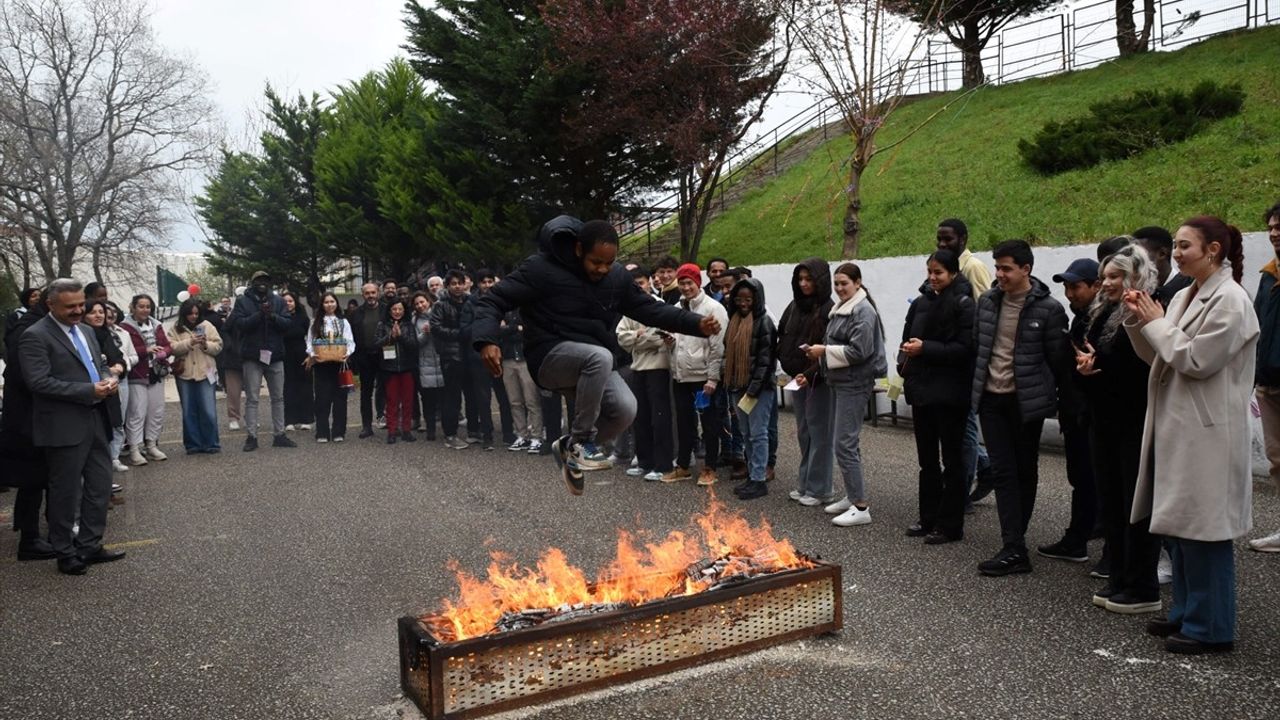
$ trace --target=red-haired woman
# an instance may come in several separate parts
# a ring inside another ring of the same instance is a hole
[[[1233,540],[1251,530],[1250,405],[1259,327],[1248,293],[1239,285],[1244,265],[1241,232],[1216,217],[1199,216],[1184,222],[1175,235],[1173,257],[1181,273],[1194,280],[1174,297],[1166,312],[1146,293],[1130,289],[1123,299],[1133,315],[1124,325],[1138,355],[1151,364],[1140,468],[1130,521],[1150,524],[1150,533],[1166,537],[1173,563],[1173,600],[1167,617],[1149,623],[1148,631],[1165,638],[1168,651],[1187,654],[1228,651],[1234,646],[1236,612]]]

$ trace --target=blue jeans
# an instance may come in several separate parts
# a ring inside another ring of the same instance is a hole
[[[1236,617],[1236,598],[1233,542],[1229,541],[1207,542],[1169,537],[1167,541],[1173,568],[1173,596],[1168,618],[1172,622],[1181,624],[1180,634],[1194,640],[1213,643],[1234,641]]]
[[[746,394],[742,392],[733,392],[730,397],[743,439],[744,456],[748,465],[749,479],[753,482],[765,482],[769,452],[769,437],[768,433],[769,421],[774,409],[775,399],[769,388],[759,396],[755,406],[749,414],[738,407],[738,403]]]
[[[215,385],[205,380],[196,381],[177,379],[177,388],[182,409],[183,431],[183,445],[188,452],[207,452],[211,450],[220,450],[220,446],[215,403]]]

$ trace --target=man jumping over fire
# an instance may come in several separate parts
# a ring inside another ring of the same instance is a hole
[[[613,440],[631,425],[636,413],[636,400],[617,371],[617,359],[622,353],[614,329],[623,314],[645,325],[674,333],[707,337],[720,330],[717,320],[650,300],[616,260],[619,239],[610,223],[600,220],[584,223],[570,216],[560,216],[544,224],[538,234],[538,251],[477,300],[471,341],[491,374],[499,378],[503,370],[499,341],[501,322],[508,312],[519,309],[529,371],[540,387],[572,397],[577,403],[569,434],[555,441],[551,450],[571,494],[582,495],[585,471],[608,469],[611,465],[597,445]]]

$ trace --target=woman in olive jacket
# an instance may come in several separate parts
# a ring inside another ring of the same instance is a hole
[[[898,373],[903,377],[907,401],[911,406],[919,467],[918,522],[905,531],[909,537],[923,537],[926,544],[939,544],[962,540],[967,479],[963,461],[964,438],[970,400],[968,384],[973,372],[975,338],[973,331],[975,308],[971,286],[960,272],[958,258],[953,251],[942,249],[930,256],[926,263],[928,278],[907,313],[898,360]]]

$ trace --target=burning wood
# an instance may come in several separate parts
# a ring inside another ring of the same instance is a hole
[[[788,540],[774,538],[767,521],[753,527],[738,512],[728,510],[712,497],[708,511],[695,517],[689,532],[673,531],[660,541],[638,543],[635,534],[620,530],[615,558],[605,566],[594,581],[588,581],[584,571],[570,564],[562,551],[553,548],[545,552],[534,568],[524,568],[494,553],[486,582],[452,565],[459,582],[458,599],[444,601],[444,610],[419,617],[439,640],[449,642],[492,633],[503,633],[641,605],[662,599],[697,594],[772,573],[814,566],[812,561],[796,552]]]

